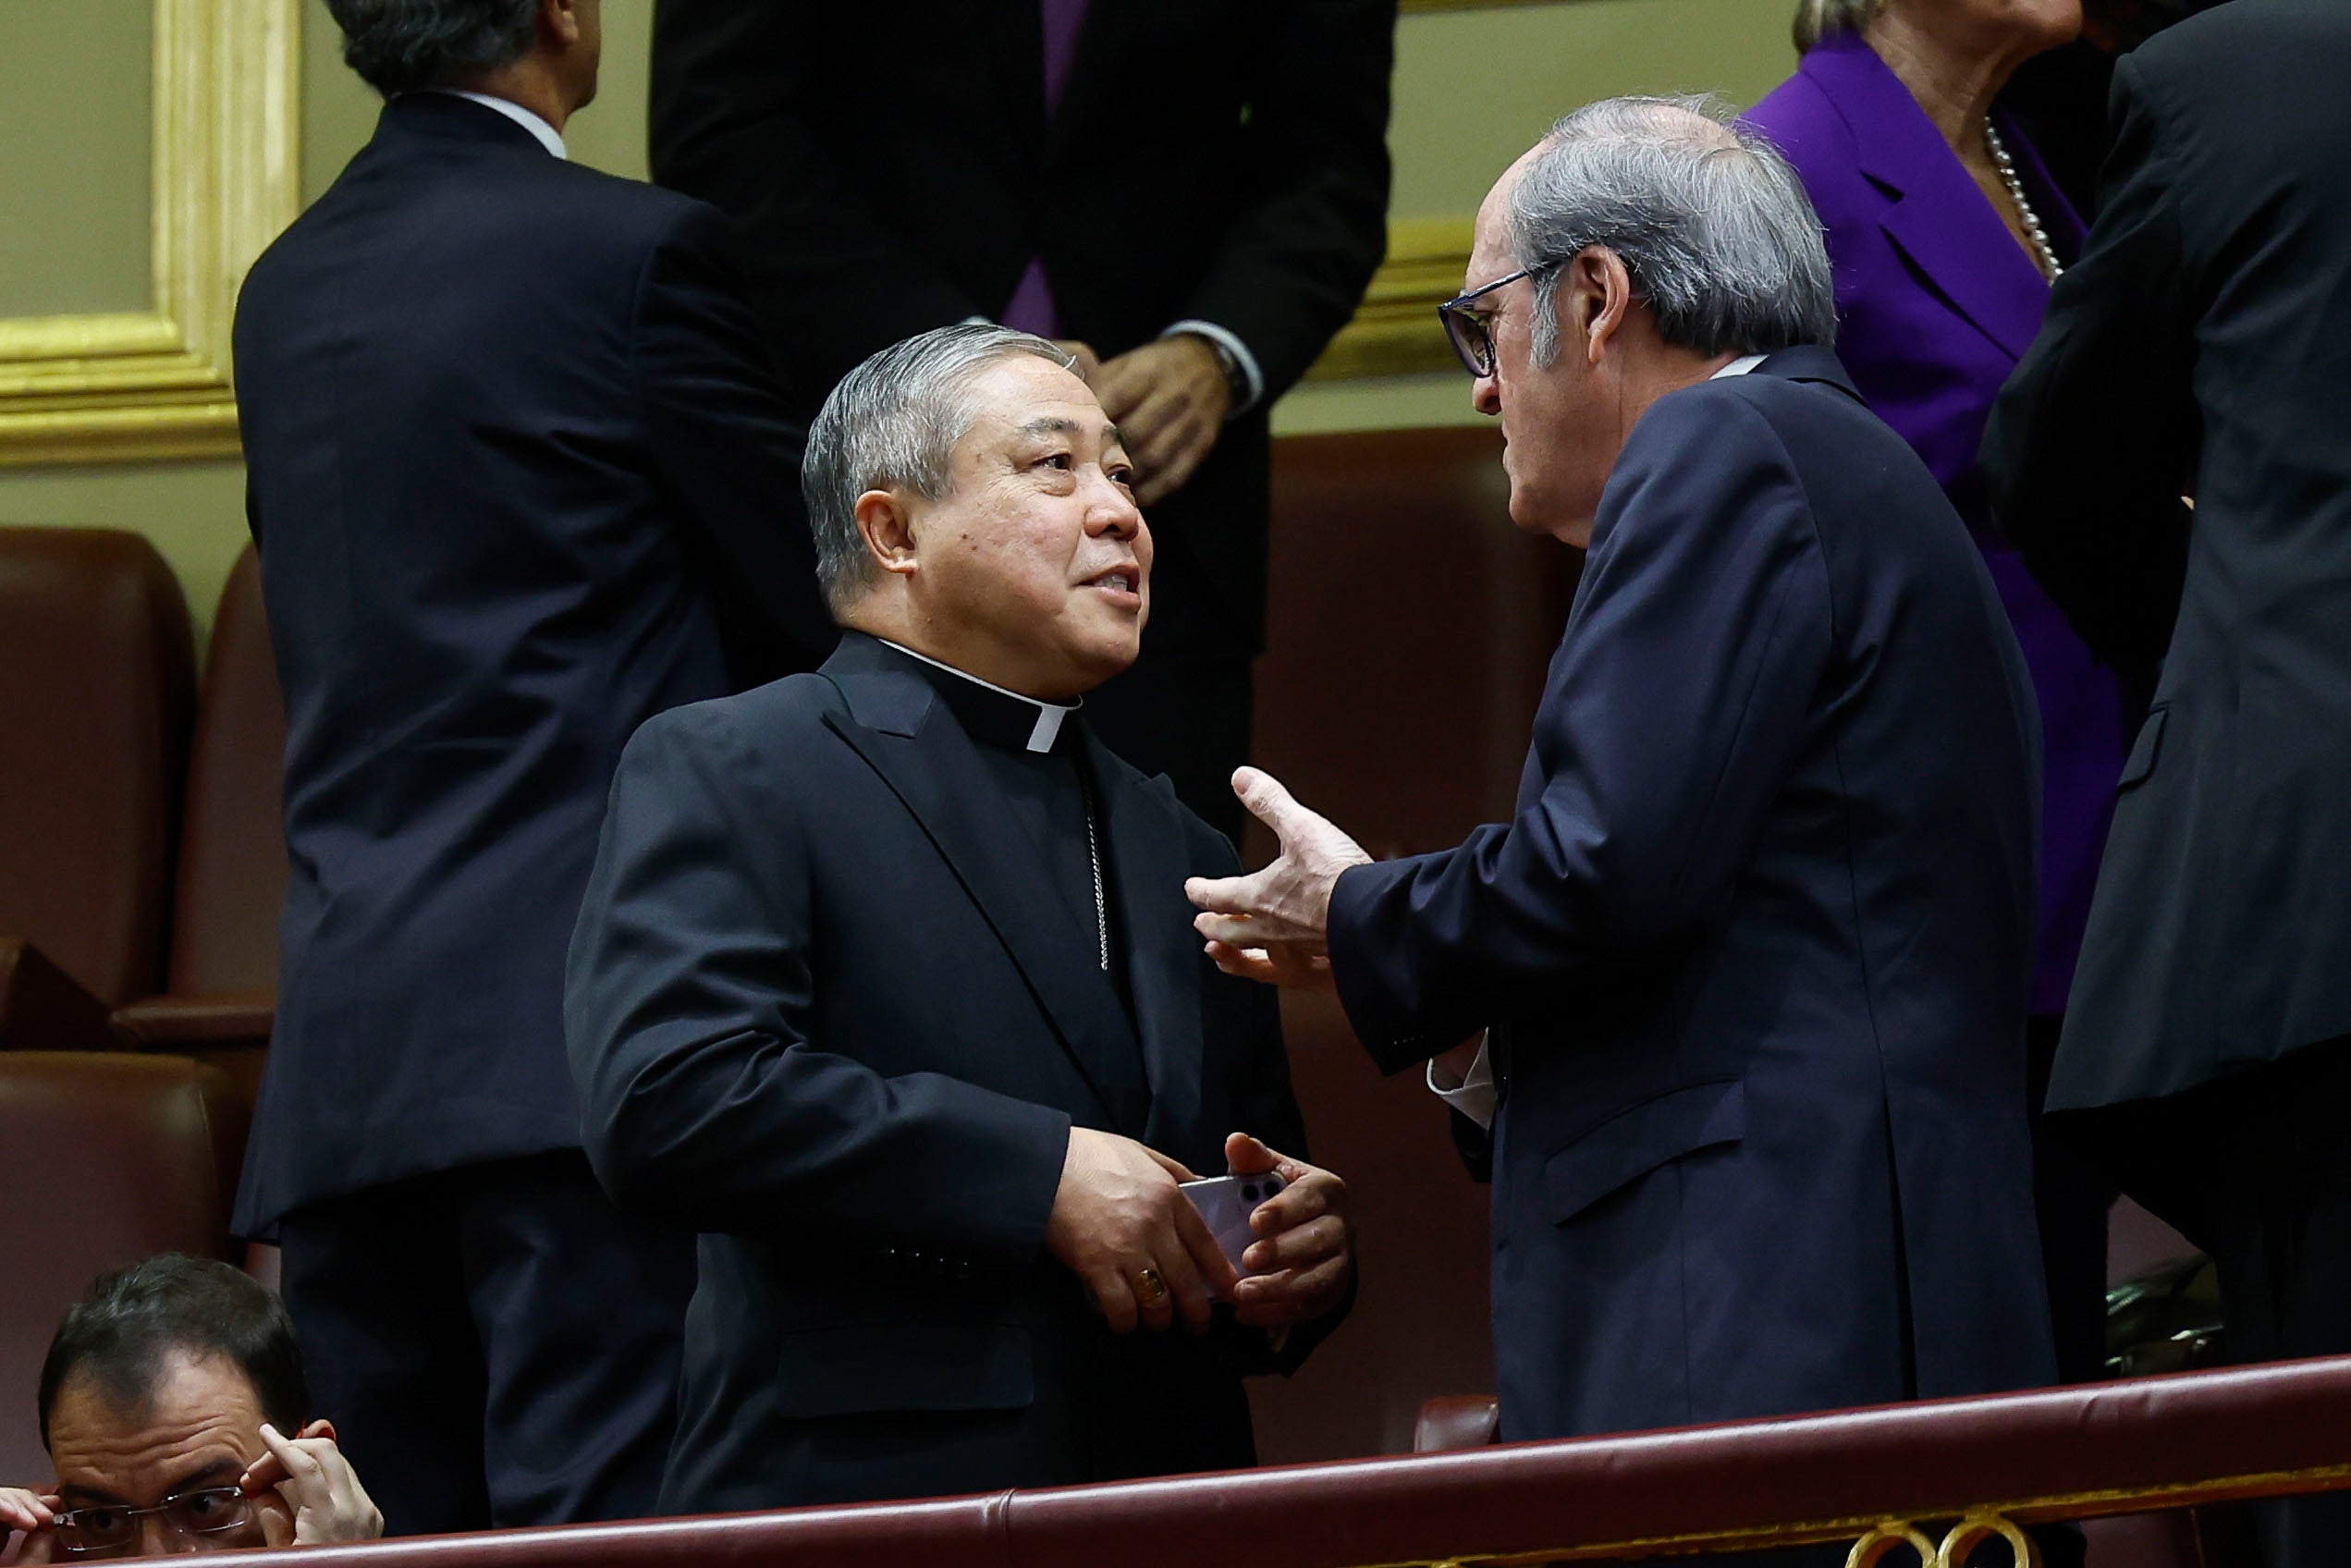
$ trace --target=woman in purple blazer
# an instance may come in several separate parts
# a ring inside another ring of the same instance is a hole
[[[2037,333],[2054,276],[2079,250],[2085,227],[1995,97],[2018,63],[2073,38],[2081,26],[2080,0],[1803,0],[1795,27],[1802,65],[1746,117],[1787,153],[1826,227],[1840,314],[1839,354],[1870,405],[1924,458],[1977,537],[2029,663],[2046,734],[2039,949],[2028,1025],[2036,1108],[2046,1081],[2109,822],[2125,732],[2114,678],[2092,657],[2013,550],[1992,532],[1976,454],[1993,398]],[[2062,1372],[2072,1381],[2101,1374],[2106,1193],[2074,1156],[2037,1135],[2038,1189]]]

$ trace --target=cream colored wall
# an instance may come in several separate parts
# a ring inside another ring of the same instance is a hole
[[[1390,216],[1403,220],[1471,217],[1493,179],[1563,113],[1593,99],[1628,92],[1720,92],[1744,106],[1761,97],[1794,66],[1787,22],[1794,7],[1782,0],[1573,0],[1569,3],[1413,13],[1400,20],[1390,141],[1395,168]],[[1477,423],[1465,377],[1445,374],[1388,378],[1374,382],[1308,382],[1292,392],[1274,411],[1277,434]]]
[[[1401,20],[1392,143],[1397,165],[1393,214],[1406,219],[1466,218],[1494,177],[1560,113],[1591,98],[1629,91],[1721,91],[1742,104],[1756,99],[1792,67],[1784,0],[1563,0],[1418,13]],[[21,271],[0,298],[81,298],[73,289],[121,291],[123,282],[84,254],[97,235],[111,259],[125,250],[122,211],[143,212],[147,127],[119,80],[111,90],[124,102],[98,114],[68,96],[55,114],[29,113],[0,92],[0,201],[31,190],[43,203],[85,190],[88,226],[75,243],[0,251],[0,260]],[[221,586],[245,540],[240,464],[208,462],[0,472],[0,522],[130,528],[152,538],[178,573],[200,625],[208,625]],[[652,0],[606,0],[606,45],[600,97],[566,132],[577,158],[613,172],[643,178],[647,41]],[[1276,409],[1280,432],[1392,428],[1475,422],[1463,378],[1436,374],[1368,382],[1309,384]],[[373,129],[377,102],[340,64],[333,24],[316,5],[306,13],[303,171],[306,195],[320,192]],[[113,11],[124,34],[135,33],[138,0],[0,0],[0,91],[43,58],[85,74],[122,48],[92,30]],[[141,251],[124,275],[141,276]]]
[[[143,137],[122,135],[119,128],[145,124],[151,94],[149,0],[12,0],[0,6],[0,148],[9,151],[0,157],[0,317],[145,310],[149,305],[149,147]]]

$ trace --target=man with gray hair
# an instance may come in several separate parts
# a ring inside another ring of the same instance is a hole
[[[1245,1465],[1254,1458],[1242,1373],[1292,1367],[1343,1310],[1353,1281],[1343,1185],[1303,1162],[1303,1136],[1271,994],[1218,974],[1192,941],[1183,879],[1238,869],[1222,838],[1091,736],[1082,698],[1134,660],[1150,599],[1153,553],[1120,434],[1053,343],[977,324],[934,330],[875,354],[837,386],[813,425],[803,471],[823,586],[846,635],[821,671],[668,713],[640,729],[623,756],[569,960],[567,1025],[591,1158],[614,1194],[701,1231],[700,1284],[689,1315],[680,1423],[663,1492],[667,1511],[698,1513],[1034,1487]],[[1178,1184],[1231,1166],[1235,1240],[1222,1245]]]
[[[1231,973],[1334,990],[1375,1060],[1390,1072],[1432,1060],[1430,1083],[1492,1137],[1494,1333],[1503,1439],[1657,1427],[2035,1384],[2053,1371],[2029,1188],[2022,1026],[2034,925],[2038,722],[2022,660],[1978,552],[1929,472],[1859,401],[1833,354],[1831,279],[1818,224],[1787,165],[1703,104],[1633,98],[1571,114],[1501,178],[1479,213],[1467,292],[1443,308],[1481,410],[1503,424],[1513,522],[1588,552],[1540,707],[1515,816],[1444,852],[1378,864],[1265,775],[1243,769],[1235,787],[1280,839],[1280,858],[1255,876],[1193,885],[1210,953]]]

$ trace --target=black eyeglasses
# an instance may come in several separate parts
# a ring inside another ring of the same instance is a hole
[[[143,1516],[161,1513],[172,1530],[184,1537],[210,1536],[239,1528],[251,1521],[251,1503],[239,1487],[230,1486],[195,1490],[170,1496],[154,1506],[139,1508],[104,1504],[66,1511],[56,1515],[53,1525],[58,1545],[72,1557],[90,1558],[120,1555],[138,1546],[141,1533],[138,1522]]]
[[[1463,293],[1437,307],[1447,337],[1465,369],[1475,377],[1486,377],[1495,374],[1495,350],[1489,325],[1490,315],[1469,309],[1470,302],[1518,280],[1537,276],[1556,267],[1559,262],[1544,262],[1511,274],[1493,282]]]

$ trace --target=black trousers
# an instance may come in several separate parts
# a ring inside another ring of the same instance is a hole
[[[577,1151],[493,1162],[403,1181],[296,1211],[280,1224],[283,1294],[296,1327],[312,1395],[395,1535],[645,1517],[655,1513],[661,1475],[673,1430],[681,1321],[694,1281],[693,1238],[624,1217],[610,1203]]]
[[[2271,1064],[2166,1098],[2082,1113],[2124,1190],[2213,1258],[2218,1270],[2230,1359],[2241,1365],[2351,1353],[2351,1140],[2343,1132],[2341,1109],[2351,1095],[2351,1037],[2308,1046]],[[2333,1493],[2256,1503],[2250,1509],[2267,1568],[2339,1568],[2351,1562],[2351,1495]]]
[[[2113,1185],[2063,1118],[2048,1119],[2042,1112],[2063,1017],[2029,1017],[2027,1031],[2035,1199],[2060,1383],[2075,1385],[2105,1377],[2105,1295],[2110,1210],[2115,1195]]]
[[[2231,1360],[2243,1364],[2351,1353],[2351,1138],[2345,1134],[2341,1111],[2351,1090],[2351,1040],[2306,1048],[2237,1081],[2217,1086],[2209,1102],[2214,1153],[2204,1198],[2176,1223],[2217,1265]],[[2257,1504],[2252,1512],[2268,1568],[2338,1568],[2351,1562],[2351,1496],[2336,1493]]]

